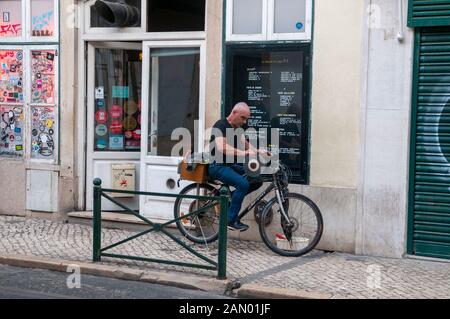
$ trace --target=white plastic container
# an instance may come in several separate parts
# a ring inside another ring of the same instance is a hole
[[[305,248],[309,244],[309,240],[308,238],[300,237],[293,237],[292,240],[292,247],[291,247],[290,243],[287,239],[283,239],[277,238],[276,237],[277,247],[284,250],[293,250],[297,251]]]

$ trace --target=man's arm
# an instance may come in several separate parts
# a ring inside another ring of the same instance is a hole
[[[243,150],[237,149],[228,144],[225,137],[217,137],[215,140],[216,146],[218,151],[223,154],[227,156],[239,156],[244,157],[250,155],[255,155],[256,151],[251,148],[249,148],[248,149],[247,144],[243,144],[246,146],[246,150],[245,151]]]
[[[271,152],[268,151],[263,149],[258,149],[253,146],[243,135],[240,142],[244,143],[245,147],[246,150],[251,152],[252,153],[248,155],[254,155],[259,154],[265,156],[271,156]]]

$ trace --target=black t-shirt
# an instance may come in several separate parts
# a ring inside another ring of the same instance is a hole
[[[237,156],[231,157],[227,160],[226,156],[218,151],[216,145],[215,141],[216,137],[225,137],[228,145],[241,150],[245,150],[245,145],[241,142],[241,137],[248,128],[247,124],[241,127],[242,128],[234,129],[233,127],[228,121],[227,119],[221,119],[214,124],[212,130],[210,142],[210,148],[211,152],[212,162],[215,163],[227,165],[231,165],[235,163],[242,163],[244,158],[238,158]]]

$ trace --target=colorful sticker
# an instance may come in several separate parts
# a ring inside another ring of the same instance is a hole
[[[24,102],[23,95],[23,61],[18,59],[19,53],[24,54],[19,50],[14,51],[12,50],[0,50],[0,96],[0,103],[8,103],[21,104]]]
[[[97,139],[96,144],[96,148],[101,150],[106,149],[107,145],[107,141],[104,139]]]
[[[122,119],[123,115],[123,108],[121,106],[117,105],[114,105],[110,107],[109,112],[112,119]]]
[[[109,146],[111,150],[122,150],[124,147],[124,137],[120,135],[121,136],[110,136],[109,143],[110,144]]]
[[[125,102],[124,110],[125,108],[125,113],[129,115],[134,115],[138,110],[138,104],[137,104],[133,101],[126,101],[128,102]]]
[[[95,99],[102,100],[104,99],[104,87],[97,87],[99,88],[95,88]]]
[[[31,102],[35,104],[55,104],[56,100],[55,71],[56,73],[55,57],[56,51],[54,50],[46,51],[48,50],[33,50],[31,53],[32,76],[31,91]]]
[[[123,121],[123,128],[128,131],[132,131],[136,129],[138,126],[138,122],[135,117],[131,116],[127,116]]]
[[[22,107],[6,106],[0,106],[0,156],[23,157],[23,146],[22,142],[23,138],[23,111]]]
[[[96,100],[96,106],[99,107],[104,107],[105,105],[105,103],[103,99],[98,99],[100,100]]]
[[[31,147],[32,151],[31,158],[38,158],[53,159],[55,154],[55,138],[54,134],[55,130],[55,113],[53,107],[31,107],[32,119],[32,126]]]
[[[95,118],[97,123],[100,124],[106,124],[108,120],[108,115],[106,111],[104,110],[98,110],[96,113]]]
[[[107,126],[103,124],[100,124],[96,126],[95,131],[98,136],[103,136],[107,135],[108,131],[108,130]]]
[[[130,91],[128,86],[112,86],[112,96],[113,98],[128,99]]]
[[[112,134],[121,134],[123,130],[123,126],[121,121],[115,120],[113,121],[111,121],[109,125],[109,129]]]

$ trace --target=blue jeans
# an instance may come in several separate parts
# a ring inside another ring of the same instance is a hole
[[[244,176],[245,172],[243,166],[238,164],[234,164],[230,166],[218,164],[210,164],[208,171],[210,178],[221,181],[221,182],[226,184],[235,188],[235,190],[232,194],[231,204],[228,213],[228,221],[233,222],[238,219],[238,215],[241,209],[245,196],[260,188],[262,186],[262,182],[255,180],[250,181]]]

